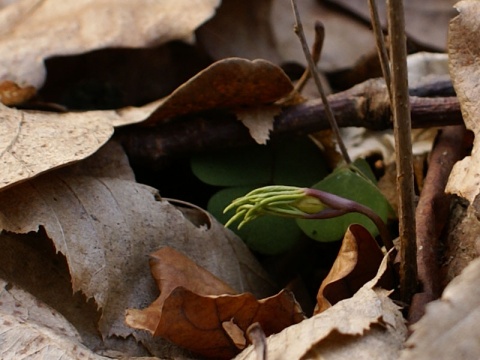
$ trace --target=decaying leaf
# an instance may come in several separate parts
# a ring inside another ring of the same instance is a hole
[[[276,295],[258,301],[251,293],[236,294],[228,285],[196,264],[185,256],[170,248],[164,248],[152,254],[151,267],[152,273],[160,290],[160,297],[145,310],[127,310],[126,324],[139,329],[147,330],[154,335],[163,337],[196,353],[213,358],[230,358],[239,352],[246,340],[245,332],[251,324],[258,322],[267,335],[276,333],[291,325],[303,320],[303,313],[290,292],[282,291]]]
[[[356,359],[360,358],[371,359],[397,359],[406,336],[407,331],[403,317],[398,307],[388,297],[389,291],[374,286],[386,269],[386,256],[376,277],[363,286],[352,298],[338,302],[335,306],[296,325],[292,325],[278,334],[270,336],[267,340],[267,351],[268,359],[284,360],[299,359]],[[254,348],[250,346],[234,359],[257,360]]]
[[[366,229],[360,225],[352,224],[348,229],[345,235],[338,255],[329,273],[320,286],[317,296],[317,306],[314,313],[320,313],[326,310],[339,301],[349,298],[355,294],[365,283],[374,278],[383,259],[383,254],[376,241]]]
[[[480,45],[478,41],[480,34],[480,1],[459,1],[455,6],[459,13],[450,23],[448,48],[450,73],[455,90],[460,103],[462,113],[465,124],[475,135],[472,153],[456,164],[452,170],[446,189],[447,192],[456,194],[466,199],[474,206],[480,199],[479,194],[478,179],[480,175],[480,157],[479,153],[480,145],[480,128],[478,120],[480,116],[480,89],[478,85],[480,81]]]
[[[265,145],[269,139],[269,134],[273,129],[274,117],[279,114],[281,110],[280,107],[271,106],[258,107],[241,110],[237,110],[236,113],[237,118],[248,128],[251,136],[257,143]]]
[[[319,1],[312,0],[297,1],[305,33],[309,44],[313,44],[314,34],[314,25],[316,21],[321,21],[325,27],[325,40],[319,65],[322,70],[331,71],[352,67],[360,58],[371,50],[375,48],[374,38],[371,29],[357,21],[353,21],[351,17],[339,11],[332,9]],[[271,15],[271,22],[277,46],[283,61],[288,62],[294,61],[302,64],[306,63],[300,44],[292,29],[294,22],[291,4],[290,1],[274,0]]]
[[[461,274],[447,285],[440,300],[434,301],[427,305],[425,316],[413,325],[413,334],[407,341],[408,348],[403,351],[400,359],[404,360],[411,359],[425,360],[434,359],[478,359],[480,355],[480,329],[478,325],[480,321],[480,259],[477,258],[470,263]]]
[[[240,239],[207,215],[207,225],[199,227],[187,220],[180,211],[166,201],[160,200],[157,192],[152,188],[121,178],[109,177],[107,172],[111,167],[100,173],[103,177],[89,176],[89,169],[80,163],[75,166],[53,171],[8,189],[0,193],[0,228],[16,233],[36,232],[41,225],[55,245],[56,249],[66,256],[70,271],[74,291],[81,290],[89,297],[93,297],[102,311],[100,330],[104,336],[112,335],[127,336],[133,332],[123,322],[123,309],[141,307],[155,299],[156,295],[146,263],[149,254],[162,246],[172,246],[188,254],[199,264],[229,283],[238,291],[251,291],[261,296],[272,292],[273,288],[258,264]],[[128,162],[123,154],[123,162]],[[107,155],[96,153],[99,157]],[[93,163],[104,160],[92,160]]]
[[[36,94],[36,90],[33,86],[20,87],[15,83],[11,81],[4,81],[0,83],[0,102],[8,106],[13,106],[21,104],[26,101],[32,97]]]
[[[0,279],[0,314],[2,319],[0,323],[0,341],[2,345],[0,351],[0,358],[7,360],[22,359],[30,357],[49,359],[105,360],[110,359],[96,354],[82,344],[82,340],[73,326],[60,314],[28,293]],[[153,357],[149,359],[159,359]]]
[[[3,170],[0,177],[0,189],[34,177],[49,170],[81,160],[95,153],[113,134],[113,127],[137,122],[146,118],[155,108],[157,104],[153,103],[139,108],[127,108],[116,111],[92,111],[80,113],[50,113],[35,111],[23,111],[10,108],[0,104],[0,163]]]
[[[45,75],[43,60],[54,55],[77,54],[100,48],[115,47],[133,47],[157,45],[174,40],[190,40],[195,29],[213,15],[220,1],[216,0],[189,1],[165,0],[160,2],[147,0],[133,2],[127,1],[101,1],[83,0],[72,3],[59,0],[25,0],[14,2],[7,6],[0,8],[0,52],[2,56],[0,60],[0,80],[11,80],[20,85],[28,84],[38,88],[42,85]]]
[[[272,103],[280,98],[289,94],[293,86],[286,74],[277,66],[267,61],[259,59],[254,61],[238,58],[229,58],[217,62],[202,71],[178,88],[162,102],[158,109],[142,124],[153,125],[171,117],[218,108],[235,108],[243,106],[257,106]]]

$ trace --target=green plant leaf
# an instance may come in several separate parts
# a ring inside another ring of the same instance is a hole
[[[350,199],[369,207],[381,217],[383,221],[387,220],[388,216],[391,212],[391,206],[380,191],[370,180],[346,167],[337,169],[331,174],[324,179],[313,186],[315,188]],[[362,225],[374,236],[378,236],[378,229],[369,218],[361,214],[354,213],[351,213],[330,219],[315,220],[297,219],[297,223],[306,235],[315,240],[323,242],[328,242],[341,240],[349,225],[356,223]]]
[[[206,154],[199,154],[191,158],[191,167],[194,174],[204,183],[217,186],[239,186],[254,185],[258,187],[270,184],[278,184],[305,187],[325,177],[329,172],[320,150],[306,137],[268,145],[255,145],[224,150]]]
[[[201,181],[210,185],[219,186],[240,186],[258,184],[266,184],[271,181],[272,167],[272,152],[270,148],[262,145],[255,145],[238,148],[234,148],[208,153],[203,153],[193,156],[191,160],[191,167],[192,171]]]
[[[263,254],[272,255],[279,254],[287,251],[293,247],[302,235],[302,232],[293,219],[288,219],[266,215],[248,223],[239,230],[235,229],[237,224],[232,224],[232,230],[243,239],[249,248]],[[234,187],[221,190],[211,197],[207,207],[208,211],[220,221],[224,224],[229,220],[233,213],[233,210],[225,214],[222,212],[233,200],[246,194],[250,191],[256,188],[256,186],[251,187]]]

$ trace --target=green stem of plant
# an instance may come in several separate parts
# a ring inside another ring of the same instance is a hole
[[[332,208],[332,210],[337,210],[327,213],[325,210],[317,214],[312,214],[304,217],[311,219],[324,219],[329,217],[325,214],[331,214],[330,218],[353,212],[363,214],[372,220],[378,229],[384,245],[388,252],[394,246],[390,234],[386,225],[379,215],[375,213],[372,209],[352,200],[346,199],[333,194],[327,193],[317,189],[307,188],[305,191],[306,195],[315,197],[321,200],[326,205]]]

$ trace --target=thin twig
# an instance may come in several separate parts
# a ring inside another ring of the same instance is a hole
[[[388,0],[388,27],[391,44],[390,49],[390,54],[392,74],[391,84],[392,96],[392,108],[394,124],[394,134],[396,146],[397,188],[399,195],[399,233],[401,246],[400,283],[400,289],[402,301],[409,304],[417,288],[416,239],[415,225],[414,182],[412,159],[411,124],[406,57],[406,42],[403,0]]]
[[[330,107],[324,90],[315,64],[308,47],[305,36],[297,5],[296,0],[291,0],[293,10],[295,17],[295,25],[294,30],[301,42],[303,51],[313,78],[314,78],[316,85],[321,96],[322,101],[325,107],[327,117],[329,121],[331,128],[334,133],[342,155],[347,164],[351,164],[351,160],[349,156],[340,134],[339,128],[337,124],[332,110]]]
[[[317,64],[320,58],[323,47],[324,40],[325,36],[325,29],[323,23],[318,20],[315,24],[315,38],[314,43],[312,47],[312,55],[314,63]],[[301,77],[298,81],[295,86],[294,92],[300,93],[303,89],[308,80],[311,76],[310,68],[306,68],[304,72]]]
[[[388,90],[390,101],[392,101],[391,84],[391,75],[388,56],[382,29],[375,0],[368,0],[370,12],[372,28],[374,32],[376,41],[376,45],[381,67],[383,76]]]

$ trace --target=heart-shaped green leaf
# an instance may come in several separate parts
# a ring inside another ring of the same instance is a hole
[[[191,167],[194,174],[204,183],[217,186],[242,186],[251,185],[262,186],[272,184],[278,184],[296,186],[307,186],[323,178],[328,173],[326,164],[319,149],[306,137],[274,144],[264,145],[255,145],[224,150],[206,154],[205,153],[194,156],[191,161]]]
[[[388,216],[392,211],[390,204],[369,177],[345,167],[337,169],[331,174],[324,179],[313,186],[314,188],[347,198],[353,200],[370,208],[381,217],[383,221],[387,220]],[[362,225],[374,236],[378,236],[378,229],[370,219],[364,215],[356,213],[351,213],[330,219],[314,220],[298,219],[297,223],[306,235],[317,241],[326,242],[341,240],[347,229],[351,224],[358,224]]]
[[[302,236],[302,232],[293,219],[288,219],[266,215],[248,223],[239,230],[235,229],[238,224],[233,224],[232,230],[238,234],[251,249],[263,254],[273,255],[282,253],[291,249]],[[220,221],[225,224],[232,215],[233,211],[224,214],[223,211],[233,200],[244,195],[256,187],[235,187],[221,190],[214,195],[210,200],[208,204],[208,211]]]

